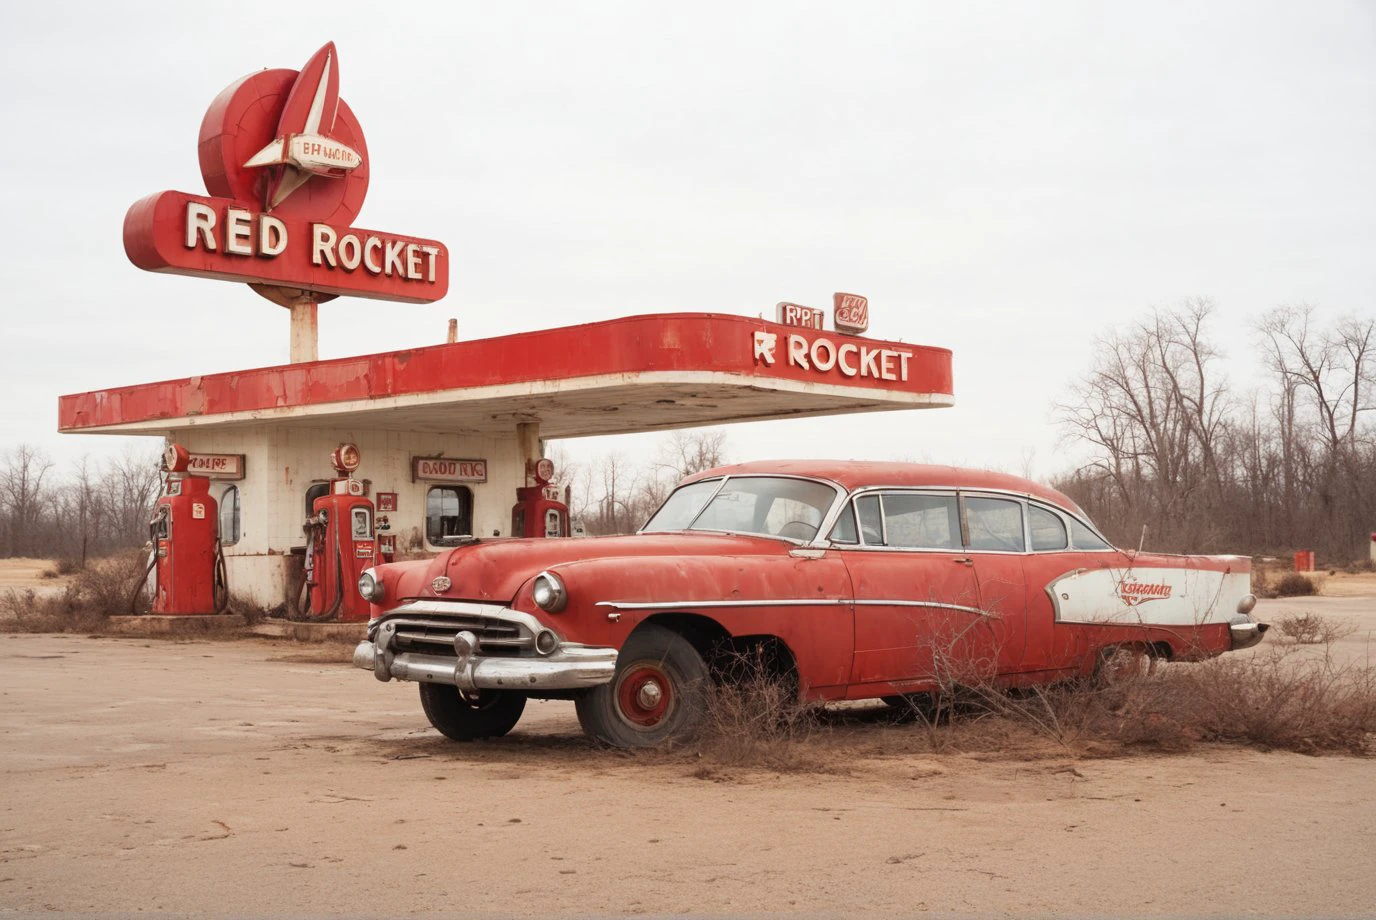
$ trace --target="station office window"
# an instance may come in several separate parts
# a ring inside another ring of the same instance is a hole
[[[426,541],[433,546],[454,545],[460,537],[472,534],[472,514],[473,502],[471,489],[461,486],[436,486],[429,489],[426,498]]]
[[[241,533],[241,507],[239,490],[237,486],[229,485],[221,493],[219,501],[219,530],[221,543],[225,546],[233,545],[239,541]]]

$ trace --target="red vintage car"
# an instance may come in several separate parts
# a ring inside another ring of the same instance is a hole
[[[353,662],[382,680],[417,681],[424,710],[436,729],[457,740],[504,735],[518,722],[527,698],[573,698],[584,731],[616,746],[649,746],[690,732],[702,710],[704,686],[728,678],[742,651],[793,680],[804,700],[905,699],[974,674],[1008,685],[1047,683],[1091,673],[1103,662],[1126,653],[1158,659],[1197,659],[1256,644],[1266,627],[1251,620],[1250,560],[1236,556],[1172,556],[1115,550],[1065,494],[1014,476],[949,467],[877,462],[781,461],[740,464],[706,471],[684,480],[638,534],[584,539],[478,539],[426,561],[397,562],[366,571],[358,587],[375,612]]]

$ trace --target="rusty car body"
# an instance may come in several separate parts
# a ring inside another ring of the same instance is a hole
[[[1157,660],[1204,658],[1257,643],[1266,627],[1253,621],[1249,558],[1234,556],[1180,556],[1126,551],[1110,545],[1073,501],[1053,489],[1006,474],[950,467],[851,461],[775,461],[724,466],[687,477],[637,534],[581,539],[476,540],[427,560],[394,563],[369,570],[359,582],[375,613],[353,662],[382,680],[417,681],[427,716],[442,733],[457,739],[499,736],[514,727],[528,698],[573,698],[585,732],[618,746],[654,745],[692,730],[703,706],[703,686],[729,678],[731,661],[746,653],[793,681],[803,700],[906,699],[973,676],[1007,686],[1043,684],[1091,673],[1111,656],[1127,652]]]

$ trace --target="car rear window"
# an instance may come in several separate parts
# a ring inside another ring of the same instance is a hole
[[[1036,552],[1064,550],[1068,547],[1067,530],[1060,517],[1053,512],[1033,505],[1028,505],[1028,521],[1031,534],[1032,551]]]
[[[1072,518],[1070,523],[1071,537],[1075,549],[1086,550],[1101,550],[1111,548],[1107,543],[1081,522]]]

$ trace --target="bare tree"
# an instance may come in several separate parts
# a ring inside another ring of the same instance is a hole
[[[1056,407],[1056,414],[1067,436],[1091,445],[1094,454],[1081,478],[1095,478],[1113,486],[1125,526],[1129,519],[1138,527],[1146,523],[1160,538],[1171,541],[1187,537],[1179,531],[1208,519],[1183,513],[1189,506],[1217,505],[1222,493],[1222,477],[1217,454],[1231,406],[1225,383],[1215,368],[1219,354],[1206,337],[1206,325],[1214,306],[1203,299],[1188,302],[1175,311],[1157,311],[1124,332],[1112,332],[1098,339],[1093,366],[1071,386],[1070,396]]]
[[[1216,366],[1220,354],[1209,337],[1210,303],[1196,299],[1171,312],[1157,311],[1125,332],[1111,333],[1100,340],[1092,367],[1074,384],[1056,412],[1067,436],[1092,446],[1090,462],[1058,483],[1084,505],[1118,541],[1135,543],[1145,523],[1153,549],[1283,551],[1300,548],[1315,549],[1345,561],[1363,554],[1367,531],[1376,523],[1376,440],[1372,436],[1376,365],[1376,319],[1347,317],[1325,325],[1311,306],[1281,307],[1265,315],[1257,326],[1258,343],[1271,377],[1267,388],[1244,399],[1231,396]]]
[[[48,498],[45,488],[45,480],[54,465],[45,453],[30,444],[21,444],[6,453],[0,469],[0,499],[5,511],[9,555],[25,556],[34,553],[39,544],[39,530],[45,504]]]

